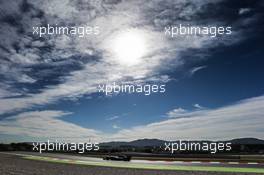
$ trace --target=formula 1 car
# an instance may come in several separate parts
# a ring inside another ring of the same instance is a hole
[[[107,160],[120,161],[130,161],[131,160],[131,156],[123,155],[109,155],[104,157],[103,156],[103,160]]]

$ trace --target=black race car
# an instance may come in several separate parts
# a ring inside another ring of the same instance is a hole
[[[131,156],[123,155],[109,155],[104,157],[103,156],[103,160],[107,160],[122,161],[130,161],[131,160]]]

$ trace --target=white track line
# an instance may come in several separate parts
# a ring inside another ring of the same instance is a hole
[[[228,162],[228,164],[236,164],[236,165],[240,163],[238,162]]]
[[[253,165],[258,165],[260,163],[254,162],[249,162],[246,164]]]
[[[212,161],[208,163],[212,164],[220,164],[220,162],[216,162]]]
[[[203,162],[199,161],[191,161],[192,164],[201,164]]]

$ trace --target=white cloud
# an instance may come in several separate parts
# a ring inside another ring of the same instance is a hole
[[[168,140],[187,139],[191,139],[196,140],[200,139],[211,140],[221,140],[245,137],[256,137],[264,140],[263,132],[264,114],[264,96],[259,96],[261,97],[257,97],[244,100],[232,105],[227,106],[216,109],[206,110],[201,110],[198,112],[192,112],[186,113],[186,117],[182,117],[178,118],[178,109],[176,109],[176,118],[169,119],[163,121],[140,126],[134,127],[130,129],[124,129],[115,134],[111,138],[111,140],[131,140],[143,138],[155,138]]]
[[[118,116],[112,116],[114,117],[110,117],[105,120],[107,120],[112,121],[110,120],[115,120],[121,118]]]
[[[23,94],[27,95],[19,98],[6,98],[20,94],[8,88],[0,88],[0,114],[17,111],[23,109],[30,109],[35,106],[53,103],[60,99],[65,98],[74,99],[97,92],[97,84],[102,84],[125,81],[138,82],[154,81],[159,82],[170,82],[170,78],[165,71],[175,70],[185,63],[180,53],[191,49],[207,49],[222,44],[232,44],[241,38],[239,29],[229,38],[222,38],[218,41],[208,37],[197,36],[189,37],[177,37],[173,39],[164,36],[164,26],[171,24],[185,23],[182,18],[188,19],[189,24],[197,24],[199,21],[193,19],[203,6],[213,2],[208,0],[190,1],[150,1],[147,6],[142,6],[142,0],[128,1],[122,1],[116,4],[98,0],[94,1],[63,1],[58,0],[48,1],[38,1],[32,0],[28,1],[34,5],[34,9],[22,15],[16,14],[20,12],[21,3],[5,1],[1,4],[0,11],[9,16],[14,15],[20,16],[21,28],[27,33],[31,33],[32,26],[38,26],[44,21],[51,24],[57,24],[64,23],[69,24],[74,23],[81,26],[91,25],[100,27],[101,34],[97,36],[90,36],[86,38],[54,36],[41,41],[16,31],[19,29],[6,23],[1,23],[0,30],[1,57],[10,60],[0,59],[0,73],[6,76],[10,81],[32,83],[37,83],[37,77],[33,78],[24,72],[24,68],[40,64],[57,64],[53,60],[67,59],[71,56],[90,56],[93,60],[82,63],[82,69],[70,72],[59,85],[47,85],[36,94]],[[262,138],[260,134],[263,110],[260,106],[263,105],[263,97],[258,97],[229,106],[213,110],[202,110],[189,112],[181,108],[168,112],[170,119],[145,126],[140,126],[127,130],[123,130],[108,138],[113,139],[134,139],[142,137],[173,138],[216,138],[246,136],[258,136]],[[0,128],[1,133],[8,134],[22,134],[34,137],[48,137],[53,136],[57,138],[78,138],[95,137],[100,139],[105,135],[95,130],[84,128],[62,120],[58,117],[68,114],[61,111],[35,111],[25,112],[1,121]],[[147,50],[140,65],[125,67],[113,62],[111,51],[111,41],[119,31],[134,28],[145,37]],[[206,67],[201,66],[191,69],[191,75]],[[38,8],[45,13],[43,18],[32,17],[39,13]],[[240,9],[239,14],[246,14],[250,9]],[[46,46],[48,51],[42,52],[42,46]],[[16,42],[16,48],[13,47]],[[196,105],[197,109],[201,107]]]
[[[239,9],[239,13],[238,11],[239,15],[243,15],[251,11],[251,9],[249,8],[243,8]]]
[[[28,93],[26,97],[7,99],[0,99],[0,114],[16,111],[23,109],[29,109],[37,105],[44,105],[55,102],[60,99],[65,98],[74,99],[97,92],[97,88],[98,84],[127,81],[136,82],[146,82],[148,81],[167,82],[171,79],[165,72],[177,69],[186,62],[179,53],[192,49],[202,49],[217,46],[219,43],[232,44],[233,37],[227,38],[222,38],[218,41],[206,36],[176,37],[172,39],[164,36],[164,26],[165,22],[177,24],[183,22],[179,16],[189,18],[188,22],[195,25],[197,21],[192,19],[202,6],[211,1],[157,1],[149,2],[148,6],[142,6],[142,1],[122,1],[116,4],[98,0],[89,2],[79,1],[70,1],[62,2],[57,0],[55,1],[30,1],[34,6],[45,12],[43,19],[36,18],[32,18],[30,13],[37,14],[34,10],[27,15],[22,15],[23,27],[30,33],[33,26],[37,26],[41,24],[44,19],[50,24],[71,23],[82,26],[90,25],[100,27],[100,35],[91,35],[86,38],[53,36],[43,41],[36,42],[31,36],[26,37],[16,32],[16,28],[9,25],[3,27],[0,44],[5,46],[11,53],[4,53],[11,59],[12,63],[4,63],[7,68],[16,67],[12,72],[15,77],[19,77],[23,71],[23,66],[33,66],[37,64],[50,64],[55,65],[57,60],[63,59],[67,60],[69,56],[74,56],[80,57],[88,55],[91,60],[81,64],[83,69],[71,72],[57,85],[46,85],[43,89],[39,89],[40,93],[36,94],[32,94]],[[130,29],[136,30],[145,37],[147,50],[139,65],[131,66],[121,66],[117,63],[113,61],[113,55],[111,54],[112,40],[119,31]],[[38,81],[37,77],[32,78],[26,74],[20,79],[9,77],[15,81],[21,81],[31,83],[35,83]],[[39,47],[44,45],[53,49],[43,53]],[[18,42],[19,49],[15,50],[12,45],[14,42]],[[193,69],[193,74],[204,67]],[[0,73],[7,74],[5,69],[0,69]],[[20,9],[12,9],[16,12]],[[12,8],[19,8],[16,5]],[[18,65],[22,65],[21,69]],[[161,23],[154,23],[158,21]]]
[[[115,129],[120,129],[120,127],[118,125],[114,124],[111,126]]]
[[[22,74],[19,78],[18,82],[25,83],[32,83],[36,82],[36,80],[25,74]]]
[[[167,115],[170,117],[181,116],[186,114],[187,112],[185,109],[181,108],[177,108],[173,110],[168,112]]]
[[[21,113],[20,114],[3,119],[0,124],[0,134],[15,135],[19,137],[16,141],[20,139],[19,136],[27,136],[32,138],[32,141],[36,140],[39,141],[55,140],[68,141],[83,141],[91,139],[93,141],[97,141],[103,139],[101,138],[102,134],[101,133],[92,129],[88,129],[69,122],[63,121],[61,118],[72,113],[68,112],[47,110],[45,111],[33,111]],[[27,139],[23,141],[28,141]]]
[[[199,67],[195,67],[190,70],[190,76],[194,75],[195,73],[203,69],[207,68],[207,66],[197,66]]]
[[[90,139],[94,141],[115,141],[127,140],[125,141],[147,138],[154,138],[166,140],[188,139],[197,140],[201,139],[210,140],[224,140],[243,137],[256,137],[264,140],[263,132],[264,114],[264,96],[260,96],[241,101],[235,104],[215,109],[194,111],[189,112],[180,108],[168,112],[170,118],[163,121],[138,126],[128,129],[122,129],[113,134],[104,133],[100,131],[83,127],[63,120],[63,117],[72,113],[67,112],[46,110],[47,111],[35,111],[25,112],[1,120],[0,129],[1,134],[32,137],[38,140],[53,139],[68,141],[84,141]],[[121,129],[118,125],[114,124],[111,126],[115,129]]]
[[[194,104],[193,106],[198,109],[204,109],[204,107],[198,104]]]

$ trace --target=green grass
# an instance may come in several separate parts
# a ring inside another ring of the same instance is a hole
[[[38,160],[57,163],[76,164],[80,165],[101,166],[108,167],[129,168],[145,169],[158,170],[168,170],[189,171],[207,171],[222,172],[226,172],[247,173],[264,173],[264,168],[249,168],[229,167],[224,167],[194,166],[182,166],[176,165],[178,166],[170,165],[164,165],[140,164],[124,162],[87,162],[89,161],[85,162],[71,160],[65,159],[58,159],[56,160],[52,158],[47,157],[35,156],[26,156],[25,159]]]

